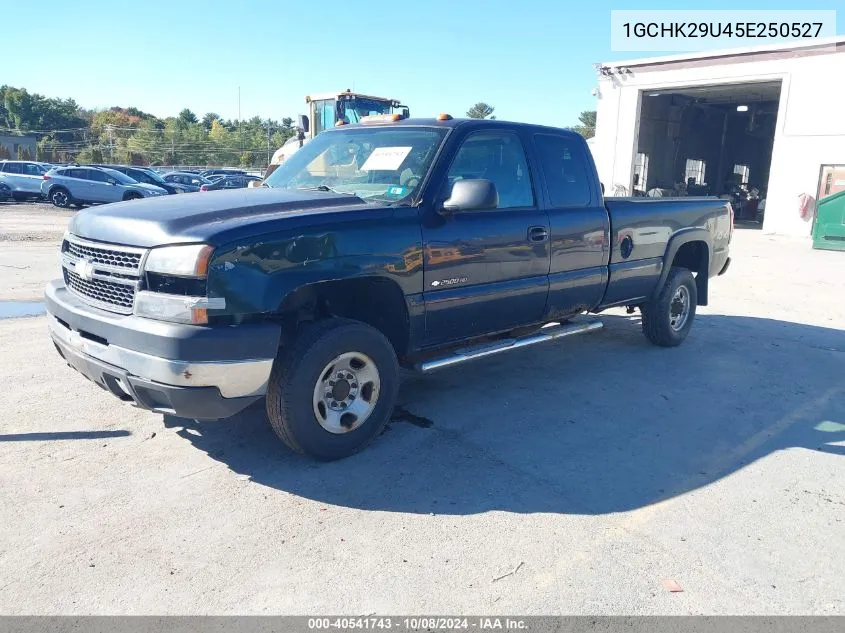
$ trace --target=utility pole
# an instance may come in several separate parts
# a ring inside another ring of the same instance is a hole
[[[113,137],[113,126],[110,124],[106,126],[109,138],[109,162],[112,163],[114,162],[113,157],[113,150],[114,146]]]
[[[239,135],[241,144],[242,154],[244,150],[242,130],[241,111],[241,89],[239,85],[238,88],[238,124]]]
[[[267,165],[270,166],[271,156],[271,121],[268,117],[267,126]]]

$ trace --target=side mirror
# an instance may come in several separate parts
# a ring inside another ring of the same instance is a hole
[[[604,197],[605,191],[605,187],[603,183],[600,183],[601,188],[601,192]]]
[[[303,132],[307,134],[310,129],[309,118],[305,115],[298,115],[298,126]]]
[[[493,209],[498,207],[499,197],[494,183],[486,179],[468,179],[456,181],[453,185],[450,197],[443,204],[443,209],[450,213],[475,210]]]
[[[410,117],[410,112],[409,108],[405,107],[402,110],[401,115],[402,113],[402,117],[406,119]]]
[[[106,184],[115,185],[117,184],[117,181],[113,179],[108,179]]]

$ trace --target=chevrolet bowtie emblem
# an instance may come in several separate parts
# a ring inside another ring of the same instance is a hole
[[[94,272],[94,264],[91,260],[79,259],[74,266],[74,272],[83,279],[90,282],[93,278]]]

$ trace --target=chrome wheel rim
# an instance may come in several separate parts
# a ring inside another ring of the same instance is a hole
[[[680,331],[686,323],[689,317],[691,305],[689,289],[685,286],[679,286],[675,292],[670,303],[670,314],[669,323],[673,331]]]
[[[374,410],[377,403],[380,390],[380,376],[377,367],[370,357],[360,352],[347,352],[336,357],[324,367],[317,380],[313,393],[313,411],[316,419],[322,428],[331,433],[340,434],[351,432],[364,424]]]
[[[68,202],[68,198],[66,194],[62,191],[55,191],[52,198],[54,204],[61,207],[66,206]]]

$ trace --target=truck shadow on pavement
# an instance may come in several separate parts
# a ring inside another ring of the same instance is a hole
[[[701,314],[685,344],[675,349],[654,348],[643,338],[637,317],[603,315],[604,331],[494,357],[403,382],[395,419],[374,443],[356,456],[334,463],[320,463],[289,452],[274,435],[260,406],[221,422],[199,422],[166,416],[165,423],[202,451],[258,484],[329,504],[371,510],[462,515],[490,511],[602,514],[637,509],[708,485],[777,450],[804,449],[845,456],[845,331],[760,318]]]
[[[22,442],[31,441],[35,442],[48,441],[81,440],[103,439],[110,438],[125,437],[131,435],[130,431],[125,430],[79,431],[55,432],[40,432],[9,434],[0,434],[0,443],[5,442]]]

